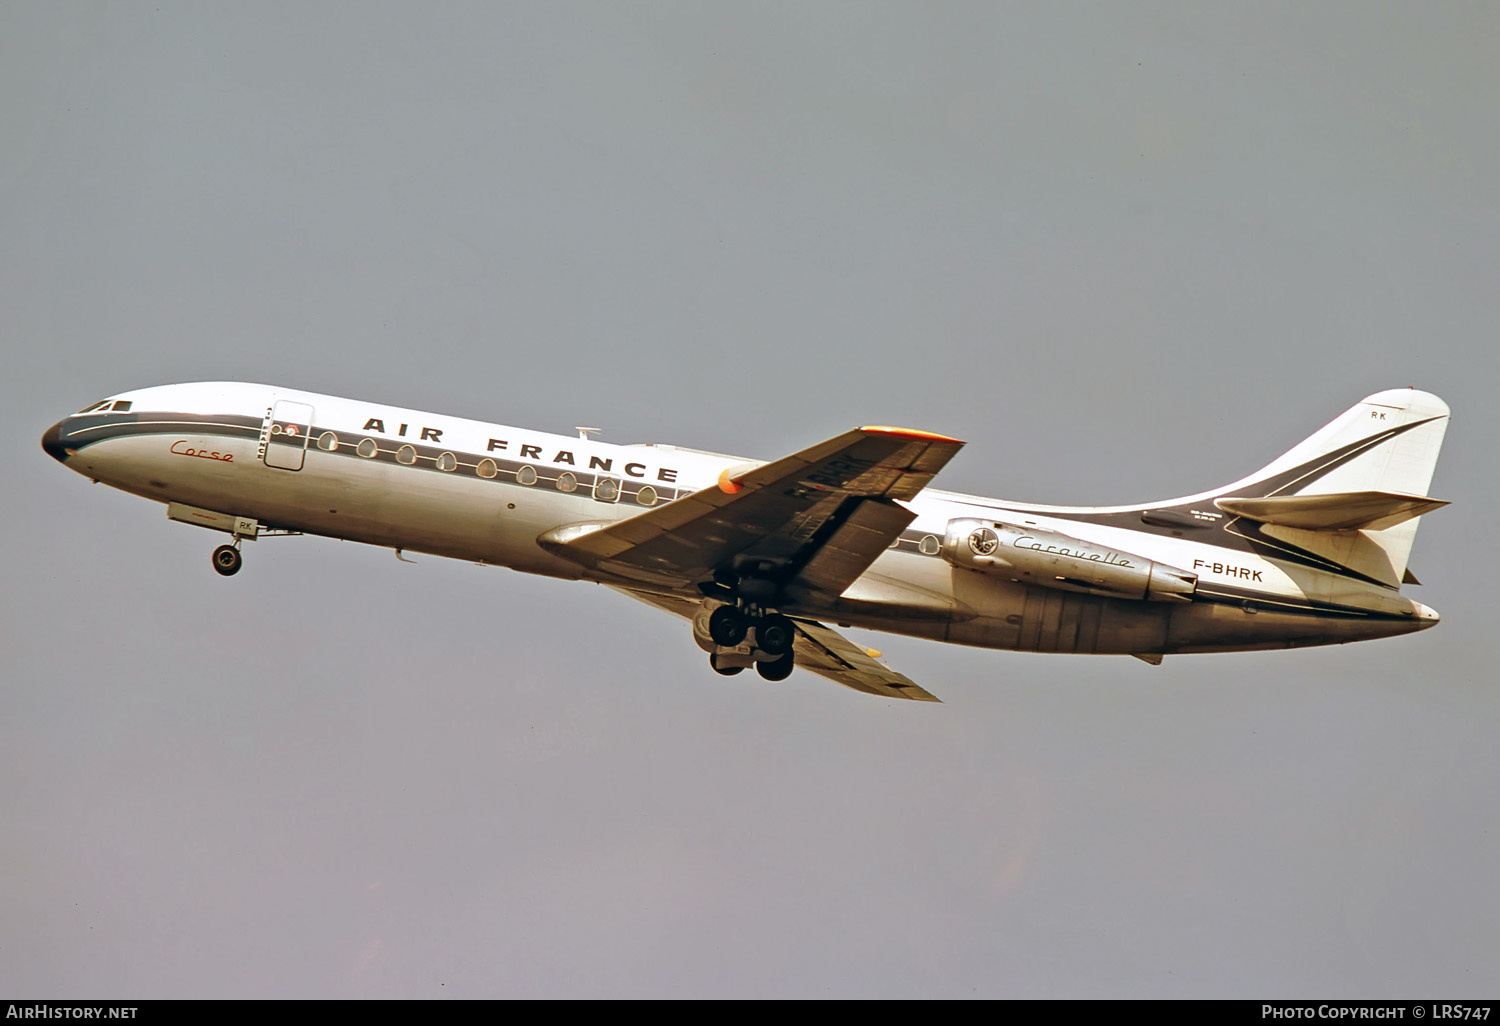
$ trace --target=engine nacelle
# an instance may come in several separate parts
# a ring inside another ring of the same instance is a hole
[[[965,518],[949,521],[942,549],[943,558],[955,566],[1050,588],[1116,598],[1157,601],[1191,601],[1199,578],[1195,573],[1050,530],[1018,526],[990,520]]]

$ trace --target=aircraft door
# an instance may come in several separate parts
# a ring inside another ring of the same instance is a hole
[[[307,404],[290,401],[276,401],[267,423],[263,425],[262,434],[264,441],[264,460],[267,466],[294,471],[302,469],[308,444],[314,408]]]

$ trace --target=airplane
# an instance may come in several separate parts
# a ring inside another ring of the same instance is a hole
[[[767,681],[785,680],[796,667],[877,696],[936,702],[936,697],[830,626],[857,627],[994,649],[1128,655],[1158,665],[1166,655],[1327,645],[1411,633],[1437,624],[1437,612],[1399,592],[1417,580],[1406,567],[1421,515],[1448,504],[1427,495],[1450,412],[1437,396],[1407,387],[1372,394],[1261,470],[1219,488],[1153,503],[1103,507],[1042,506],[940,491],[927,486],[965,443],[945,435],[889,426],[862,426],[771,462],[663,444],[608,444],[583,427],[572,437],[265,385],[211,382],[147,387],[102,399],[46,429],[41,446],[62,464],[97,482],[166,504],[168,518],[230,535],[212,554],[212,566],[226,578],[241,570],[243,542],[276,535],[311,534],[471,561],[602,584],[686,619],[715,672],[733,676],[752,666]]]

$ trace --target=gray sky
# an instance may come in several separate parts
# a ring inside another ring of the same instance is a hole
[[[1500,9],[1488,4],[49,4],[0,0],[0,418],[6,526],[0,542],[0,993],[24,997],[949,996],[1485,996],[1500,990],[1497,643],[1492,568],[1500,263]],[[1432,490],[1455,505],[1427,518],[1412,563],[1445,623],[1420,635],[1329,650],[1137,660],[1009,654],[858,634],[946,704],[886,703],[800,672],[783,684],[714,676],[683,623],[601,589],[314,538],[258,542],[234,580],[211,572],[212,534],[167,522],[160,506],[85,482],[41,453],[39,434],[62,415],[126,387],[203,378],[262,381],[556,431],[600,423],[614,442],[656,440],[773,458],[861,423],[899,423],[968,439],[939,485],[1026,502],[1116,503],[1191,493],[1256,469],[1369,392],[1408,383],[1442,394],[1456,414]]]

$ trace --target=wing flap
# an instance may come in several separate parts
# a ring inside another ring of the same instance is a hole
[[[796,579],[800,586],[836,597],[867,569],[872,562],[915,518],[916,514],[906,507],[882,500],[866,500],[859,503],[803,565]]]

